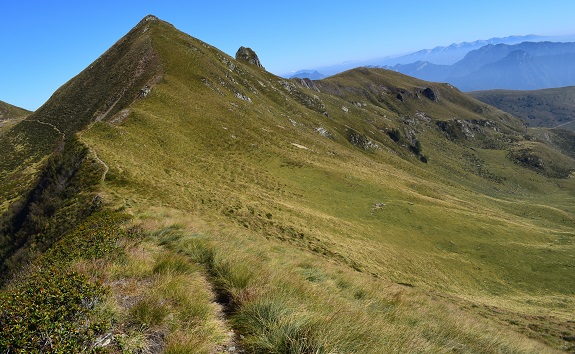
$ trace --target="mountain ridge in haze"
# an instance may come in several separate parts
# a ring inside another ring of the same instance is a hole
[[[290,78],[305,78],[313,80],[320,80],[327,77],[316,70],[300,70],[290,75]]]
[[[522,36],[518,36],[496,37],[485,40],[477,40],[470,42],[453,43],[447,46],[437,46],[431,49],[424,49],[408,54],[383,58],[379,58],[362,61],[357,61],[328,66],[307,70],[299,70],[302,72],[310,72],[317,71],[324,75],[329,76],[355,67],[364,66],[372,66],[376,67],[383,66],[393,66],[399,64],[405,65],[416,62],[428,62],[437,65],[450,65],[464,58],[467,53],[472,50],[478,49],[482,46],[489,44],[498,44],[502,43],[509,44],[514,44],[526,41],[545,40],[549,37],[534,35],[526,35]],[[285,77],[290,77],[294,74],[286,74]]]
[[[480,48],[486,45],[507,44],[515,44],[527,41],[542,41],[545,37],[534,35],[525,35],[523,36],[518,36],[496,37],[485,40],[477,40],[469,42],[454,43],[448,46],[438,46],[431,49],[425,49],[399,57],[384,61],[379,65],[386,65],[407,64],[419,61],[429,62],[438,65],[448,65],[453,64],[464,58],[467,53]]]
[[[575,66],[573,62],[575,55],[575,43],[535,42],[523,42],[515,45],[498,44],[494,46],[490,44],[468,53],[463,59],[452,65],[437,65],[426,62],[418,62],[406,65],[396,65],[389,68],[413,76],[428,80],[450,83],[465,91],[493,89],[504,89],[527,90],[567,86],[575,84]]]

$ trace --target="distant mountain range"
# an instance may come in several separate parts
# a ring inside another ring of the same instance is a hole
[[[453,64],[464,58],[466,54],[473,50],[475,50],[487,45],[508,44],[515,44],[527,41],[536,42],[540,41],[545,37],[534,35],[528,35],[524,36],[511,36],[500,38],[493,38],[485,40],[478,40],[471,42],[454,43],[448,46],[438,46],[432,49],[425,49],[409,54],[398,57],[382,60],[379,65],[388,65],[407,64],[419,61],[425,61],[441,65],[448,65]]]
[[[424,49],[411,53],[405,55],[382,57],[365,61],[355,61],[342,63],[329,66],[298,71],[294,74],[286,74],[285,77],[294,77],[315,79],[305,74],[317,72],[325,76],[330,76],[349,69],[361,66],[370,66],[374,67],[389,66],[393,66],[399,64],[406,64],[423,61],[441,65],[448,65],[453,64],[464,58],[467,53],[489,44],[514,44],[529,41],[535,42],[549,40],[559,41],[560,39],[535,35],[527,35],[523,36],[519,36],[497,37],[484,40],[477,40],[470,42],[454,43],[447,46],[437,46],[431,49]]]
[[[515,45],[501,44],[494,45],[490,44],[469,52],[463,59],[452,65],[439,65],[426,61],[420,61],[409,64],[398,64],[392,67],[388,66],[386,68],[425,80],[439,82],[449,82],[464,91],[499,89],[528,90],[575,85],[575,43],[533,42],[524,42]]]
[[[326,75],[320,73],[320,72],[313,70],[301,70],[290,76],[292,77],[289,78],[302,78],[300,79],[307,78],[313,80],[320,80],[326,77]]]

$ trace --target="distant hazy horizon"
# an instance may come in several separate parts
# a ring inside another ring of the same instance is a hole
[[[90,64],[148,14],[153,14],[183,31],[233,56],[239,46],[247,46],[255,50],[266,69],[274,74],[281,75],[299,70],[319,68],[346,62],[359,63],[367,60],[411,53],[420,50],[464,42],[516,35],[534,34],[544,36],[570,35],[575,33],[572,17],[575,7],[575,1],[548,1],[543,4],[526,4],[521,1],[468,3],[457,1],[437,1],[429,6],[418,3],[364,1],[348,2],[305,2],[300,0],[287,3],[255,1],[243,5],[229,1],[193,3],[184,1],[132,1],[113,2],[109,0],[88,3],[56,0],[51,2],[31,1],[15,2],[2,5],[3,19],[0,24],[3,54],[0,58],[1,77],[0,100],[31,110],[37,109],[55,90]]]

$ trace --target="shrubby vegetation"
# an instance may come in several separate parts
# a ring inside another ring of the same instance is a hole
[[[99,199],[96,194],[96,187],[102,172],[101,166],[89,157],[89,152],[85,145],[74,139],[69,139],[60,145],[47,161],[36,186],[27,197],[12,205],[2,216],[2,276],[5,284],[0,293],[2,308],[0,312],[0,327],[2,331],[0,346],[3,352],[16,353],[38,352],[67,353],[89,350],[96,337],[110,325],[110,318],[102,317],[99,312],[107,292],[98,280],[74,269],[74,264],[81,260],[93,261],[99,259],[112,258],[122,253],[117,242],[127,235],[120,226],[127,218],[123,215],[101,210]]]
[[[0,232],[0,249],[2,273],[4,277],[23,263],[28,262],[44,252],[49,248],[61,237],[74,228],[76,224],[98,208],[99,199],[94,192],[102,172],[102,167],[88,156],[88,149],[81,143],[74,139],[69,139],[54,152],[45,164],[35,188],[26,197],[15,203],[6,211],[3,217]]]
[[[0,298],[3,305],[0,311],[0,326],[3,334],[0,339],[0,346],[3,352],[14,353],[42,352],[55,353],[67,353],[85,351],[91,349],[97,336],[103,334],[110,326],[111,316],[102,313],[102,304],[106,301],[107,291],[95,273],[96,278],[74,269],[76,262],[87,261],[93,262],[105,259],[115,259],[123,253],[117,242],[127,236],[121,225],[127,218],[120,214],[109,212],[98,212],[79,223],[72,231],[61,237],[57,242],[18,273],[18,277],[14,279],[0,291]]]

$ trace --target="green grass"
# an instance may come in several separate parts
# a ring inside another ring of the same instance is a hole
[[[227,343],[226,325],[222,320],[219,306],[213,302],[213,294],[201,268],[184,255],[156,245],[157,237],[151,237],[142,242],[132,243],[127,249],[128,259],[110,264],[105,273],[108,280],[105,284],[110,287],[112,295],[109,305],[115,315],[116,321],[113,329],[116,333],[113,346],[124,351],[136,350],[153,351],[163,350],[169,353],[194,352],[203,353],[212,353],[217,348],[224,348]]]
[[[243,335],[242,347],[249,352],[267,353],[284,352],[355,352],[376,353],[383,349],[403,352],[418,351],[449,351],[449,348],[474,352],[505,350],[509,352],[535,352],[547,350],[543,346],[480,318],[452,304],[451,299],[425,295],[416,289],[375,278],[371,275],[354,271],[348,267],[310,253],[284,247],[281,242],[250,236],[238,228],[226,228],[223,235],[186,234],[186,229],[180,231],[181,237],[165,243],[170,249],[183,250],[183,254],[205,265],[213,283],[223,285],[217,291],[232,297],[228,314],[233,328]],[[223,280],[236,279],[242,270],[247,282],[241,282],[242,291],[238,291],[238,283]],[[256,257],[244,258],[240,254],[251,254]],[[236,269],[220,265],[237,264]],[[219,272],[209,272],[214,267]],[[233,252],[240,249],[242,253]]]

